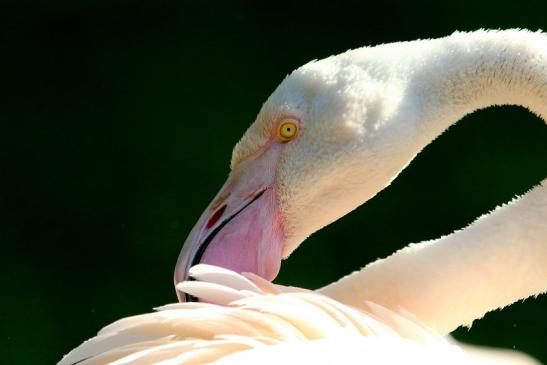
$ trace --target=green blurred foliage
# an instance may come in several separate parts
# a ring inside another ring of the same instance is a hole
[[[0,14],[2,85],[0,116],[0,241],[2,252],[2,307],[0,313],[0,352],[5,363],[50,364],[105,325],[121,317],[144,312],[176,299],[172,284],[173,267],[184,238],[228,174],[231,148],[254,118],[264,100],[289,71],[308,61],[365,45],[446,35],[455,30],[520,27],[538,29],[547,25],[547,7],[543,1],[421,2],[316,1],[232,2],[161,1],[6,1]],[[505,107],[483,110],[465,118],[425,149],[389,188],[351,214],[312,236],[284,264],[277,282],[317,288],[411,242],[434,238],[462,227],[481,214],[527,190],[547,175],[547,129],[542,121],[521,108]],[[546,338],[547,326],[545,295],[488,315],[469,330],[457,330],[456,337],[465,341],[526,351],[547,362]]]

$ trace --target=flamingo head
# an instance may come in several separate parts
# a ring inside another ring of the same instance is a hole
[[[413,156],[401,147],[399,139],[411,133],[400,127],[394,134],[393,116],[401,97],[384,80],[380,80],[363,65],[352,64],[344,54],[307,64],[290,74],[278,87],[262,107],[256,119],[233,150],[230,176],[199,219],[187,238],[178,260],[175,272],[175,283],[185,280],[190,267],[199,263],[211,264],[241,272],[251,272],[272,281],[279,271],[281,262],[310,234],[354,209],[387,185]]]

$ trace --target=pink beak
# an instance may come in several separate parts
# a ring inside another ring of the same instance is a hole
[[[274,184],[276,166],[280,150],[277,145],[272,145],[255,158],[243,161],[233,170],[218,194],[199,219],[186,240],[179,256],[175,270],[175,284],[188,279],[188,271],[190,267],[199,263],[205,263],[222,267],[239,272],[251,272],[271,281],[277,276],[281,264],[284,237],[276,197],[276,190]],[[190,298],[183,298],[177,290],[180,302]]]

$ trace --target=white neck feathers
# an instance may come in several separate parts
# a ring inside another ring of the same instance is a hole
[[[358,307],[366,300],[373,301],[392,309],[403,308],[414,314],[427,325],[445,334],[462,325],[467,325],[487,312],[510,304],[518,300],[547,291],[547,187],[538,187],[525,196],[497,209],[489,215],[482,217],[469,227],[437,240],[413,244],[385,259],[376,262],[322,289],[323,294]],[[547,34],[535,32],[512,30],[508,31],[482,31],[471,33],[456,33],[449,37],[437,40],[411,42],[405,45],[411,48],[405,97],[398,112],[412,116],[417,132],[416,148],[420,149],[465,115],[479,109],[494,105],[509,104],[524,106],[545,120],[547,115]]]
[[[406,104],[414,107],[416,116],[421,119],[416,122],[423,127],[421,130],[428,140],[434,139],[448,127],[475,110],[495,105],[521,105],[545,120],[547,113],[547,34],[538,32],[534,33],[527,31],[509,30],[507,31],[481,31],[470,33],[455,33],[449,37],[430,41],[425,41],[417,59],[412,60],[408,86],[406,92],[410,99]],[[417,62],[420,66],[414,67]]]
[[[489,311],[506,306],[518,300],[547,291],[547,188],[539,186],[521,198],[498,208],[490,214],[483,216],[467,228],[436,240],[412,244],[385,259],[379,260],[352,274],[320,290],[324,294],[345,303],[360,307],[368,300],[395,310],[405,308],[425,324],[443,334],[449,333],[461,325],[470,325],[473,320],[481,317]],[[547,179],[543,182],[547,187]]]

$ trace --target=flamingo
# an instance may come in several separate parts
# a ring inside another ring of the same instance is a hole
[[[299,349],[321,363],[334,359],[325,353],[336,353],[345,360],[361,362],[368,357],[372,363],[414,362],[440,362],[458,363],[479,360],[444,337],[458,326],[469,325],[487,312],[547,291],[547,194],[544,181],[527,194],[482,217],[467,228],[436,240],[413,244],[313,293],[268,284],[278,273],[282,259],[288,257],[310,234],[348,213],[387,186],[429,142],[468,113],[493,105],[510,104],[522,105],[545,121],[547,113],[547,34],[525,30],[481,31],[466,33],[457,32],[445,38],[397,43],[361,48],[304,65],[289,75],[266,101],[256,119],[233,150],[230,176],[189,234],[177,262],[175,277],[180,303],[161,308],[158,312],[116,322],[68,354],[59,364],[112,362],[117,364],[164,363],[244,363],[260,353],[267,358],[289,361]],[[280,316],[290,326],[304,326],[296,343],[270,321],[269,305],[286,312],[302,307],[302,315]],[[224,330],[235,318],[243,321],[230,332]],[[203,330],[195,326],[194,315],[207,324]],[[305,311],[323,310],[317,317],[306,316]],[[500,357],[490,353],[479,359],[487,361]],[[324,334],[331,323],[334,336]],[[290,355],[273,355],[283,348]],[[196,297],[206,302],[192,303]]]

